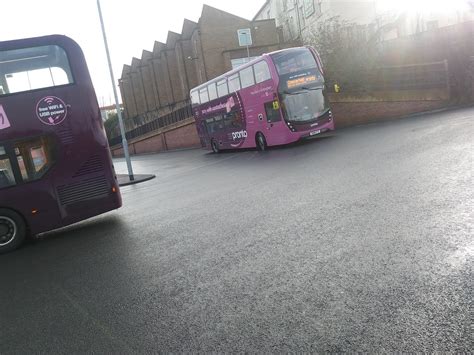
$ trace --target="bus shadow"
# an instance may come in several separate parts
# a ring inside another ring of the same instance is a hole
[[[318,137],[303,139],[296,142],[291,143],[283,145],[274,146],[268,147],[264,152],[260,151],[255,148],[226,149],[221,151],[217,154],[211,151],[204,154],[209,157],[214,157],[236,153],[251,152],[257,152],[261,154],[264,154],[268,152],[275,151],[281,151],[289,149],[289,148],[302,147],[313,145],[317,142],[329,141],[337,137],[334,134]]]
[[[114,236],[121,231],[123,231],[124,224],[118,215],[106,215],[104,216],[95,217],[65,227],[44,233],[29,239],[27,244],[31,244],[46,245],[50,243],[55,243],[59,241],[64,242],[80,239],[81,242],[86,242],[92,240],[102,239],[110,236]]]

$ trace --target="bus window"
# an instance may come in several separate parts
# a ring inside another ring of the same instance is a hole
[[[281,117],[279,108],[276,108],[279,106],[274,105],[274,101],[269,102],[265,103],[265,109],[266,117],[268,122],[276,122],[281,120]]]
[[[194,90],[195,91],[191,91],[191,100],[192,104],[198,105],[199,103],[200,105],[199,95],[198,91]]]
[[[227,84],[227,80],[225,79],[217,82],[217,86],[218,96],[221,97],[225,96],[229,94],[229,92]]]
[[[239,71],[242,88],[246,88],[255,84],[253,70],[252,66],[251,66],[244,69],[243,68],[240,72]]]
[[[209,133],[213,133],[218,132],[224,129],[225,127],[225,122],[222,115],[219,115],[212,117],[205,120],[206,124],[207,132]]]
[[[3,188],[15,185],[16,184],[13,173],[11,165],[10,160],[6,155],[6,154],[5,150],[3,146],[0,146],[0,189]]]
[[[237,91],[241,89],[240,82],[239,73],[238,73],[231,75],[228,79],[229,87],[229,91],[232,93]]]
[[[236,111],[228,112],[225,116],[225,127],[228,127],[234,129],[238,129],[242,128],[242,123],[241,116],[240,112]]]
[[[50,168],[54,164],[53,143],[52,139],[49,137],[43,137],[26,141],[18,142],[14,145],[15,153],[22,177],[24,182],[40,179]]]
[[[207,87],[205,87],[199,90],[200,102],[203,103],[207,103],[209,101],[208,90],[207,92]]]
[[[309,69],[317,68],[317,64],[315,58],[308,48],[304,48],[302,49],[297,49],[284,52],[277,53],[272,55],[272,58],[277,70],[279,75],[284,75],[298,71]]]
[[[50,45],[30,48],[0,51],[0,61],[2,64],[0,71],[0,81],[2,88],[0,95],[22,92],[38,89],[46,88],[73,83],[72,75],[67,56],[63,49],[56,45]]]
[[[253,65],[254,68],[256,83],[260,83],[265,81],[271,79],[271,76],[270,71],[268,65],[266,61],[261,61]]]
[[[212,83],[208,85],[209,100],[213,100],[217,98],[217,93],[216,84],[214,83]]]

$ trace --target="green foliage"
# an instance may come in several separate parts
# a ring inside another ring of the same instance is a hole
[[[107,137],[111,138],[117,136],[119,128],[118,118],[118,114],[115,112],[108,115],[108,119],[104,122],[104,126],[107,136]]]
[[[320,54],[323,62],[328,85],[333,86],[334,83],[338,83],[341,87],[342,91],[363,91],[369,89],[372,76],[376,70],[377,64],[377,51],[376,42],[369,32],[367,27],[353,24],[342,20],[338,17],[334,17],[323,21],[319,22],[306,38],[307,44],[314,46]]]

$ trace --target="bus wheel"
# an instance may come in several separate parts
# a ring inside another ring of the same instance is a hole
[[[220,149],[218,143],[215,139],[212,139],[211,142],[211,147],[213,152],[215,153],[219,153],[220,151]]]
[[[261,151],[265,151],[267,147],[267,143],[265,137],[262,133],[258,132],[256,136],[256,143],[257,149]]]
[[[24,221],[22,217],[14,211],[7,209],[0,208],[0,254],[11,251],[17,248],[21,245],[25,238],[26,234],[26,226]]]

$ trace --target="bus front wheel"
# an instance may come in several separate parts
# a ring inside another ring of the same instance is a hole
[[[265,137],[262,133],[258,132],[256,136],[256,143],[257,149],[261,151],[265,151],[267,148],[267,143]]]
[[[0,208],[0,254],[8,252],[13,250],[19,247],[23,242],[25,238],[26,234],[26,226],[24,221],[22,217],[17,213],[11,210],[7,209]]]
[[[211,144],[212,151],[215,153],[219,153],[220,151],[218,143],[215,139],[212,139]]]

